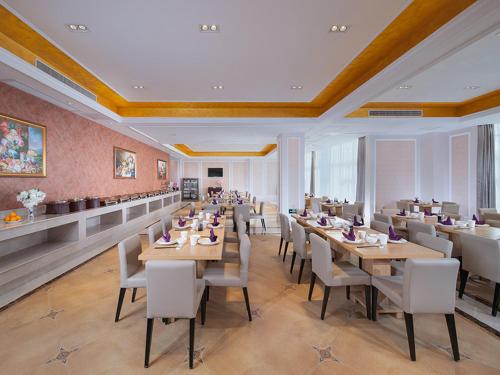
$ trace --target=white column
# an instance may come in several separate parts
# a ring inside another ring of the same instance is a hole
[[[279,172],[279,212],[288,214],[290,209],[301,209],[304,205],[304,190],[305,180],[304,155],[305,151],[304,146],[304,134],[296,133],[278,135],[278,150]]]

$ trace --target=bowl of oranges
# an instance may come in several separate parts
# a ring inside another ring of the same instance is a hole
[[[22,217],[18,215],[15,211],[12,211],[12,212],[5,216],[4,219],[3,219],[6,224],[10,224],[17,223],[21,221],[22,221]]]

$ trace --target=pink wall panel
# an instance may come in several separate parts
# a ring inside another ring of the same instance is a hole
[[[184,173],[182,177],[189,178],[199,178],[199,162],[193,161],[185,161],[184,164]]]
[[[139,192],[158,189],[164,180],[157,180],[156,159],[170,160],[168,154],[65,110],[0,82],[0,113],[47,126],[47,178],[0,177],[0,210],[19,207],[14,195],[21,190],[37,187],[47,193],[47,200],[72,198],[89,195],[106,196]],[[137,178],[129,180],[113,178],[113,145],[137,152]]]
[[[416,145],[415,141],[409,140],[376,140],[376,169],[375,173],[376,185],[376,211],[387,205],[395,205],[396,200],[414,198],[416,182],[415,175],[416,170],[415,165],[416,160],[415,157]]]
[[[469,179],[469,138],[468,134],[464,134],[460,135],[450,137],[451,149],[450,151],[451,157],[450,161],[451,165],[450,171],[451,175],[451,200],[458,203],[460,206],[460,213],[463,215],[468,215]]]
[[[232,188],[240,191],[244,191],[248,190],[249,170],[249,161],[243,161],[241,162],[233,162],[232,165],[233,166],[232,173]]]
[[[229,185],[229,176],[230,164],[229,162],[207,161],[202,161],[202,185],[204,193],[208,192],[208,187],[215,187],[219,186],[218,182],[222,180],[222,185],[224,189],[233,189]],[[208,177],[208,168],[223,168],[223,177]]]
[[[179,160],[174,159],[170,159],[169,168],[169,173],[170,179],[172,182],[176,182],[179,183]]]

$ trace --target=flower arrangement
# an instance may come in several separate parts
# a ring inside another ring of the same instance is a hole
[[[23,206],[27,208],[29,213],[29,219],[34,219],[34,208],[45,199],[46,195],[47,194],[37,188],[32,189],[20,192],[17,195],[17,201],[23,204]]]

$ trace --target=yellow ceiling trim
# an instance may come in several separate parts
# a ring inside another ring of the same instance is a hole
[[[349,118],[367,118],[370,110],[422,110],[422,117],[461,117],[486,110],[498,107],[500,106],[500,90],[498,90],[461,102],[371,102],[364,105],[347,116]]]
[[[124,117],[318,117],[411,49],[476,1],[472,0],[414,0],[336,77],[310,102],[289,103],[275,102],[253,102],[249,103],[223,102],[129,102],[89,72],[5,8],[0,5],[0,17],[2,21],[2,29],[0,33],[0,45],[32,65],[37,57],[98,96],[98,102],[120,115]],[[469,111],[479,107],[472,105],[466,107]]]
[[[173,146],[180,151],[188,156],[193,157],[262,157],[267,155],[277,148],[277,144],[269,144],[264,147],[261,151],[254,151],[256,152],[248,151],[193,151],[190,147],[185,144],[174,144]]]

